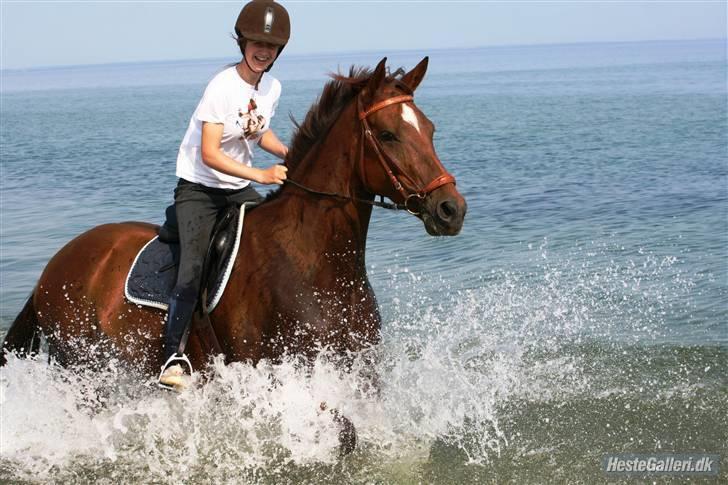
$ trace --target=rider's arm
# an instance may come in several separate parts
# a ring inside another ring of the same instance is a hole
[[[287,168],[281,165],[275,165],[263,170],[248,166],[237,162],[223,153],[220,146],[222,138],[224,125],[219,123],[204,122],[202,127],[201,148],[202,159],[204,164],[213,169],[226,174],[264,184],[282,184],[286,177]]]
[[[260,147],[269,153],[281,159],[285,160],[288,151],[288,147],[280,141],[273,131],[269,129],[263,134],[258,143]]]

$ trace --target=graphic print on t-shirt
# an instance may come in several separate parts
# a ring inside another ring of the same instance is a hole
[[[245,112],[241,109],[238,110],[238,118],[236,125],[241,128],[243,133],[240,139],[249,139],[256,138],[258,134],[263,128],[265,125],[265,118],[257,112],[257,106],[254,99],[250,98],[247,108],[247,112]]]

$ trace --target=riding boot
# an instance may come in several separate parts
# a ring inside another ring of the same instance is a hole
[[[165,361],[169,359],[173,355],[179,353],[180,356],[183,352],[179,352],[181,342],[191,323],[196,306],[196,300],[191,301],[182,299],[175,297],[170,298],[165,338]]]
[[[184,348],[189,332],[193,315],[196,307],[196,300],[191,301],[174,297],[170,298],[165,337],[164,355],[165,361],[159,379],[159,386],[163,388],[181,390],[186,386],[192,370],[188,359],[184,354]]]

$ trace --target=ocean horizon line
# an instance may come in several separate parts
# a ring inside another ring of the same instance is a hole
[[[339,56],[354,56],[385,53],[392,54],[413,53],[425,51],[435,52],[454,51],[460,52],[467,51],[477,51],[487,49],[529,48],[557,47],[562,46],[639,44],[693,43],[698,42],[728,42],[728,37],[722,38],[663,39],[630,40],[593,41],[571,42],[556,42],[525,44],[496,44],[477,46],[469,46],[438,48],[423,47],[419,48],[386,50],[380,49],[336,51],[304,53],[290,53],[287,57],[294,60],[306,59],[329,58]],[[5,68],[0,68],[0,73],[6,74],[101,68],[133,66],[156,65],[195,64],[206,62],[228,62],[233,58],[228,56],[211,57],[125,61],[72,64],[61,64]]]

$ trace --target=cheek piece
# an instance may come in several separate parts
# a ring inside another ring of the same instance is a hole
[[[375,137],[367,120],[368,116],[380,110],[396,104],[408,102],[414,100],[412,95],[400,95],[378,102],[364,110],[362,104],[361,97],[358,98],[358,110],[363,132],[359,162],[360,176],[365,185],[369,185],[366,179],[366,172],[364,162],[364,154],[365,140],[369,141],[376,155],[377,159],[387,175],[393,187],[402,197],[404,201],[404,207],[411,213],[418,216],[420,212],[419,207],[428,194],[440,187],[449,183],[456,184],[455,178],[447,172],[439,159],[435,158],[436,163],[440,170],[440,174],[423,187],[419,187],[401,168],[395,159],[386,153],[379,141]],[[403,184],[400,178],[408,185]],[[399,176],[395,175],[395,170]]]
[[[371,114],[389,106],[414,100],[412,95],[402,95],[393,97],[375,104],[365,110],[362,107],[361,95],[357,100],[358,115],[362,128],[359,160],[357,164],[363,184],[369,186],[366,176],[364,151],[367,139],[370,142],[380,164],[387,175],[394,189],[401,195],[403,203],[388,203],[384,201],[382,195],[380,201],[364,199],[338,193],[318,190],[306,186],[289,177],[285,182],[307,192],[321,196],[333,197],[392,210],[406,210],[416,216],[421,214],[420,208],[422,202],[428,194],[440,187],[450,183],[455,184],[455,178],[447,172],[439,159],[435,159],[441,173],[427,184],[421,188],[402,170],[394,158],[386,154],[378,140],[374,137],[367,118]],[[395,170],[406,182],[409,187],[405,187],[396,175]]]

